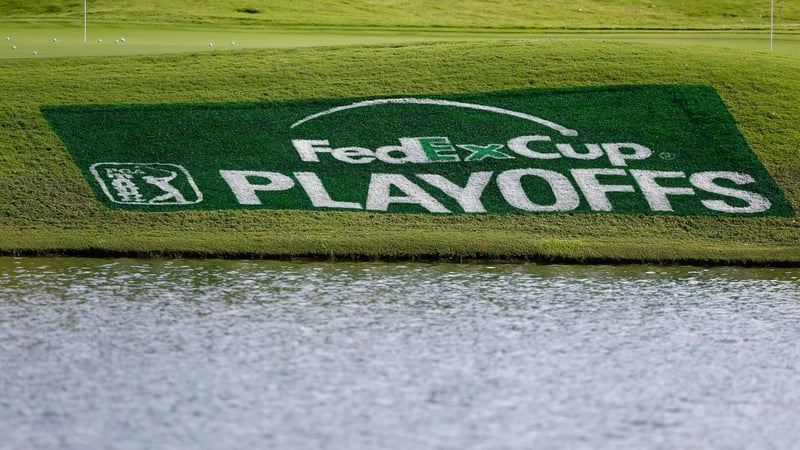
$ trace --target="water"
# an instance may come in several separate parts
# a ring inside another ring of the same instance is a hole
[[[0,448],[120,448],[442,449],[565,448],[726,448],[797,449],[800,433],[800,269],[773,269],[613,266],[296,263],[281,262],[0,258]]]

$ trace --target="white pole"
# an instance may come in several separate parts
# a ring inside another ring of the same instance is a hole
[[[84,0],[84,43],[88,42],[87,41],[87,0]]]
[[[774,0],[771,0],[771,4],[770,25],[770,52],[773,52],[773,45],[774,23]]]

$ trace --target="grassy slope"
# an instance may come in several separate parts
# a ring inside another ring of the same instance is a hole
[[[342,27],[420,27],[592,29],[766,29],[769,25],[770,2],[766,1],[738,0],[699,1],[695,0],[527,0],[508,1],[462,0],[455,9],[452,3],[438,0],[268,0],[142,0],[122,2],[118,0],[91,0],[89,4],[92,20],[219,24],[245,24]],[[83,13],[83,3],[78,0],[0,0],[0,9],[7,18],[44,18],[79,19]],[[781,29],[798,29],[800,24],[800,6],[799,2],[777,1],[776,12]]]
[[[37,110],[40,104],[230,101],[416,93],[469,92],[511,88],[646,83],[706,83],[715,86],[739,123],[746,138],[789,197],[794,207],[800,209],[800,165],[796,157],[800,133],[792,124],[800,123],[797,77],[800,61],[717,49],[561,40],[545,40],[537,42],[454,43],[388,47],[269,50],[150,57],[31,60],[6,61],[0,71],[0,102],[7,106],[2,111],[0,141],[0,250],[104,250],[118,252],[188,252],[199,254],[390,256],[438,255],[445,257],[525,257],[537,255],[582,259],[608,256],[628,260],[787,260],[800,262],[800,226],[795,218],[734,219],[579,215],[490,217],[486,216],[445,217],[374,215],[359,213],[245,212],[130,213],[106,210],[96,204],[79,173]]]
[[[800,263],[800,224],[796,218],[737,219],[579,215],[522,216],[467,216],[447,217],[375,215],[361,213],[245,212],[226,211],[149,214],[109,211],[97,205],[76,167],[37,111],[41,104],[139,103],[270,100],[393,94],[455,93],[517,88],[646,83],[697,83],[714,85],[730,109],[749,143],[787,194],[794,207],[800,211],[800,164],[798,154],[800,108],[797,58],[731,50],[590,40],[543,39],[530,41],[448,43],[358,47],[256,50],[153,56],[1,61],[0,67],[0,177],[0,252],[68,252],[272,256],[444,257],[555,258],[590,260]]]

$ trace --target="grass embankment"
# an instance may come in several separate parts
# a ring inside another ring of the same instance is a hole
[[[487,3],[475,0],[460,2],[458,8],[438,1],[416,0],[400,3],[389,0],[272,1],[143,0],[138,2],[90,1],[90,42],[103,38],[102,49],[82,44],[82,2],[0,0],[3,28],[13,35],[0,58],[16,57],[10,47],[17,44],[29,59],[36,44],[40,56],[67,56],[71,58],[2,60],[0,69],[0,254],[40,253],[277,257],[398,258],[474,258],[770,264],[800,264],[800,226],[796,218],[737,218],[601,215],[434,216],[286,211],[224,211],[164,213],[135,213],[102,208],[39,111],[40,105],[199,102],[225,102],[405,94],[440,94],[510,89],[654,83],[709,84],[717,89],[747,140],[797,211],[800,207],[799,96],[797,45],[776,48],[776,54],[719,48],[634,43],[630,40],[674,39],[670,30],[728,30],[725,35],[682,34],[684,42],[711,44],[725,38],[724,46],[767,50],[752,39],[769,28],[769,3],[733,0],[723,2],[614,0]],[[776,2],[776,31],[786,33],[800,31],[800,3]],[[541,32],[668,30],[659,34],[577,35],[577,39],[550,39]],[[486,38],[528,36],[527,41],[401,44],[413,40]],[[240,50],[244,48],[334,44],[361,44],[369,42],[385,46]],[[210,40],[238,41],[226,51],[207,51]],[[191,51],[177,55],[108,57],[112,55]],[[111,47],[115,37],[130,36],[128,46]],[[796,42],[797,35],[784,34],[779,38]],[[105,57],[77,58],[70,56],[91,54]]]
[[[800,225],[797,218],[739,218],[597,215],[429,216],[332,212],[268,211],[229,211],[154,213],[126,212],[101,208],[62,145],[41,116],[39,105],[250,101],[381,95],[476,92],[506,89],[625,84],[710,84],[717,89],[749,144],[784,191],[795,209],[800,209],[800,159],[798,155],[800,112],[800,60],[733,50],[580,40],[526,41],[421,44],[394,46],[256,50],[156,56],[33,60],[6,60],[0,67],[0,199],[0,253],[27,253],[177,255],[239,257],[433,258],[450,259],[473,258],[769,264],[800,264]]]

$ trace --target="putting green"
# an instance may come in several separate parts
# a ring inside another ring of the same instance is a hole
[[[193,52],[218,52],[249,48],[281,48],[331,46],[355,46],[447,41],[526,40],[533,44],[537,41],[568,38],[575,39],[642,42],[683,45],[687,44],[742,49],[757,52],[770,52],[769,33],[764,31],[686,31],[624,32],[615,31],[599,32],[555,32],[543,30],[523,30],[405,28],[401,29],[372,29],[351,27],[331,28],[225,27],[190,25],[106,23],[92,24],[88,29],[86,43],[82,24],[75,22],[45,21],[36,23],[13,21],[0,23],[0,39],[11,38],[0,42],[0,58],[35,58],[93,56],[114,56]],[[774,55],[800,55],[800,34],[780,33],[775,36],[773,48]]]

